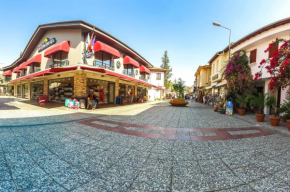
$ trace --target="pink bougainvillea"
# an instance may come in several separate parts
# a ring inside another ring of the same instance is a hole
[[[260,79],[261,79],[263,74],[261,69],[265,68],[270,75],[270,78],[269,89],[272,90],[278,89],[280,87],[284,88],[289,85],[290,85],[290,40],[280,39],[277,38],[276,41],[277,44],[282,43],[281,47],[276,51],[273,53],[272,57],[266,60],[264,59],[260,62],[260,66],[261,70],[255,74],[255,80]],[[264,51],[267,52],[272,48],[272,44]]]
[[[225,80],[227,80],[227,87],[230,92],[237,93],[241,93],[248,88],[251,84],[253,80],[253,77],[251,73],[251,70],[248,64],[248,56],[247,56],[245,51],[238,51],[240,52],[235,52],[232,56],[232,57],[227,63],[225,69],[223,73]]]

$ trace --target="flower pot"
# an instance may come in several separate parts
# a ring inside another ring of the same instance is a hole
[[[278,117],[272,116],[269,117],[270,119],[271,126],[278,126],[281,119],[281,117],[277,116]]]
[[[287,120],[288,129],[290,132],[290,120]]]
[[[255,114],[256,116],[257,121],[259,122],[263,122],[264,120],[265,114]]]
[[[245,109],[237,108],[238,113],[240,116],[244,116],[245,114]]]

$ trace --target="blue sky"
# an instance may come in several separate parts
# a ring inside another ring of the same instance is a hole
[[[138,52],[155,66],[159,67],[165,50],[169,52],[170,63],[173,69],[173,78],[181,78],[185,80],[187,85],[192,85],[194,80],[194,74],[198,66],[206,64],[215,52],[219,51],[228,45],[228,31],[224,29],[213,26],[211,22],[216,21],[232,29],[232,41],[236,41],[251,32],[270,23],[290,16],[290,0],[284,0],[194,0],[128,0],[76,1],[72,0],[68,1],[34,1],[0,1],[0,11],[1,15],[0,20],[0,64],[8,65],[15,61],[27,43],[37,26],[45,23],[70,20],[84,20],[106,31],[127,44]]]

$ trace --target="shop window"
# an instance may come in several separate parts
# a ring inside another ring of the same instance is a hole
[[[156,80],[161,80],[161,73],[157,73],[156,76]]]
[[[41,96],[43,95],[43,83],[42,81],[40,82],[35,82],[31,83],[31,99],[36,99]]]
[[[39,72],[41,70],[40,67],[40,63],[33,63],[30,68],[31,69],[30,72],[31,73]]]
[[[271,49],[270,47],[269,52],[268,58],[271,58],[276,51],[278,51],[278,43],[274,42],[276,43],[271,43],[269,46],[271,45]]]
[[[66,52],[60,51],[62,52],[60,52],[53,54],[53,68],[63,67],[69,65],[68,57],[68,53]]]
[[[257,49],[250,51],[250,63],[252,63],[256,62],[256,59]]]
[[[111,61],[112,56],[110,54],[103,52],[99,51],[101,52],[96,52],[95,55],[95,61],[94,59],[93,65],[98,67],[107,69],[114,70],[114,66],[113,68]]]
[[[49,83],[49,100],[51,101],[60,102],[64,102],[66,98],[68,98],[73,97],[74,93],[73,89],[74,87],[74,78],[70,77],[69,78],[65,78],[50,80]]]
[[[95,79],[93,79],[87,78],[87,94],[88,96],[91,92],[93,94],[100,103],[101,104],[114,103],[115,98],[114,94],[115,88],[115,84],[112,82]]]

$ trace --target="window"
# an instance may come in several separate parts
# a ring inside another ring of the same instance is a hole
[[[157,73],[156,76],[156,80],[161,80],[161,73]]]
[[[218,72],[218,67],[219,63],[218,65],[219,61],[220,60],[217,60],[216,65],[216,72]]]
[[[53,56],[53,68],[61,67],[66,66],[69,64],[68,59],[68,53],[66,52],[60,51],[62,52],[55,53]]]
[[[104,68],[108,68],[108,69],[112,67],[111,64],[111,55],[104,52],[103,52],[99,51],[101,52],[97,52],[96,51],[95,56],[94,66],[96,66]]]
[[[256,62],[256,59],[257,49],[250,51],[250,63],[252,63]]]
[[[272,45],[273,46],[269,49],[269,53],[268,58],[271,58],[276,51],[278,51],[278,42],[277,44],[276,42],[271,44],[268,46]]]
[[[11,76],[4,76],[4,81],[6,82],[10,82],[11,80]]]
[[[30,70],[31,68],[30,73],[34,73],[40,71],[40,63],[33,63],[30,68]]]

